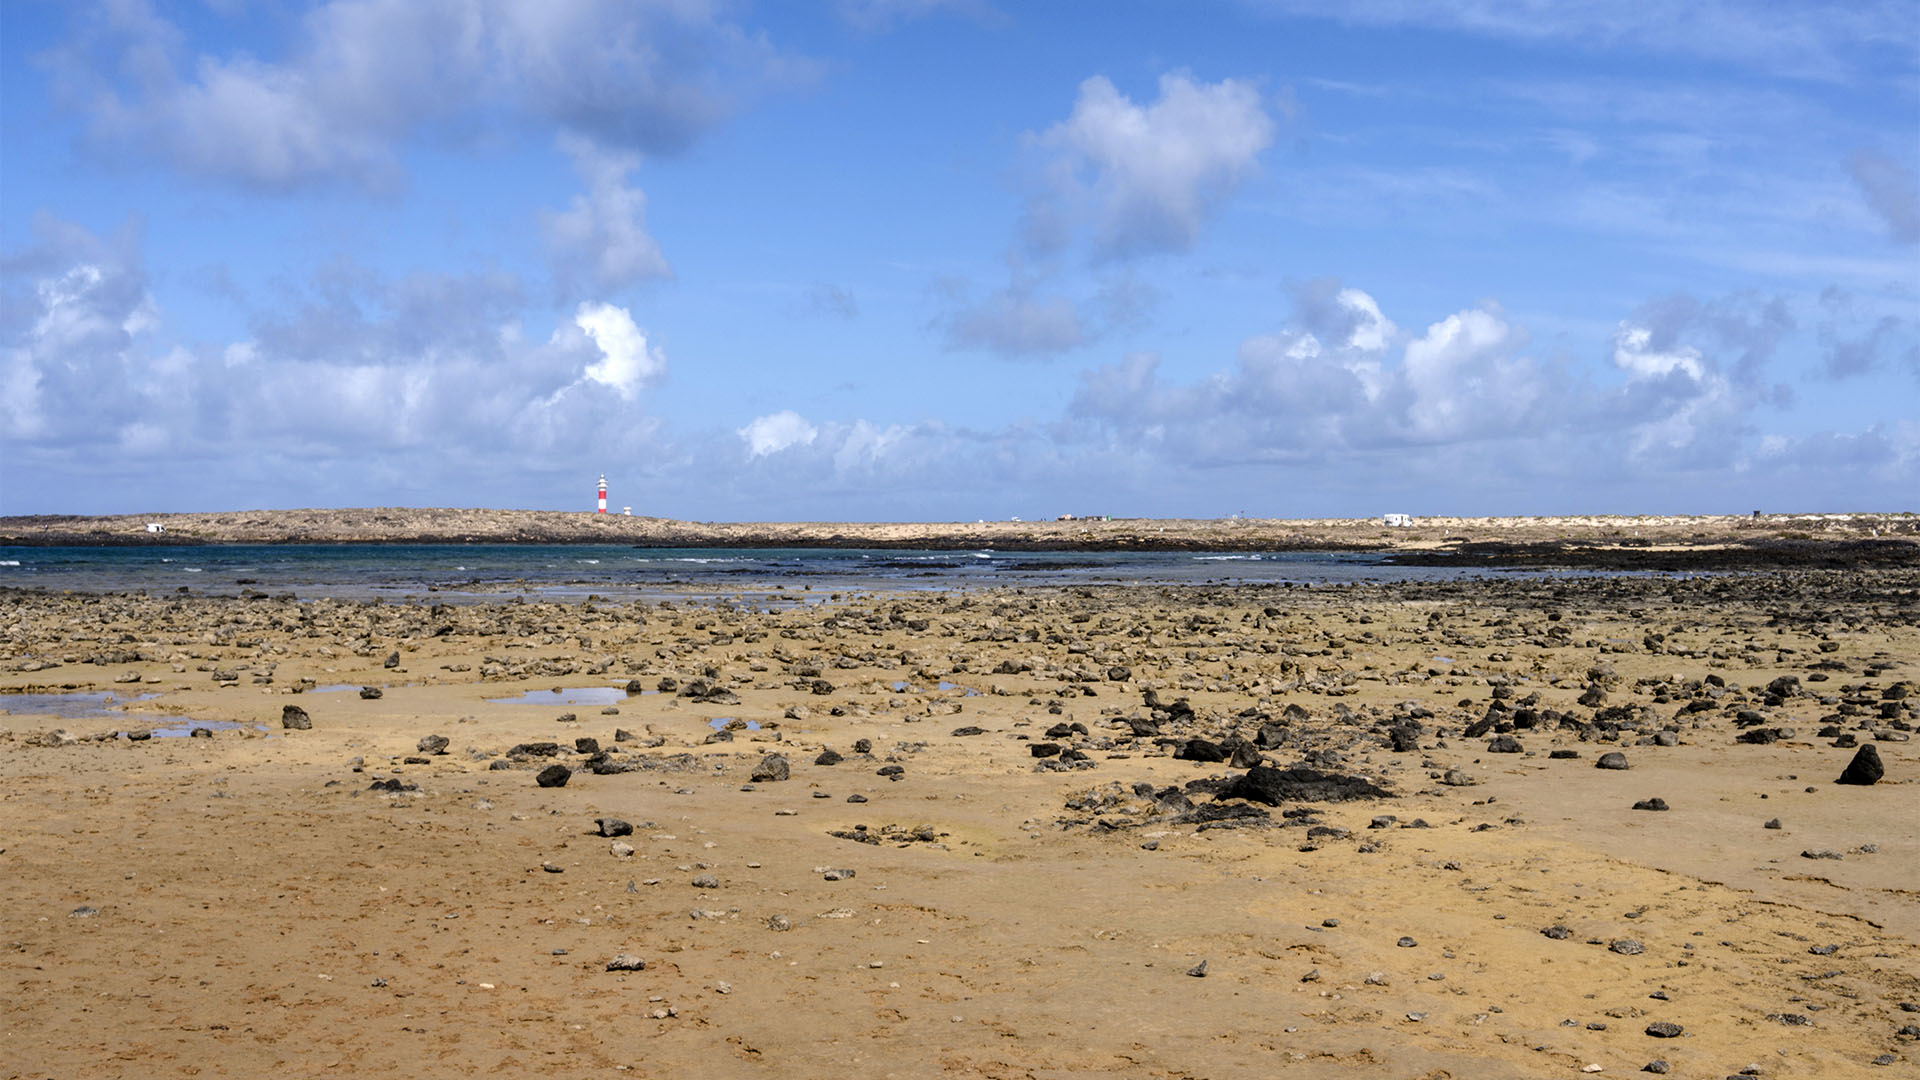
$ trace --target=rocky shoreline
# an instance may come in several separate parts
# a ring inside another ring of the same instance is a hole
[[[1381,553],[1408,565],[1679,569],[1920,565],[1920,516],[1909,514],[1783,514],[1734,516],[1429,517],[1405,526],[1386,526],[1378,519],[1069,520],[924,523],[707,523],[573,512],[381,508],[112,516],[0,517],[0,546],[99,546],[233,544],[616,544],[669,548],[831,548],[1038,551],[1337,551]]]
[[[402,1057],[422,1077],[537,1071],[544,1075],[844,1074],[882,1060],[904,1074],[1166,1077],[1264,1074],[1515,1077],[1557,1073],[1869,1077],[1914,1067],[1920,1020],[1920,756],[1920,568],[1867,567],[1688,577],[1505,578],[1344,586],[1037,587],[852,596],[774,610],[723,602],[365,602],[268,596],[0,594],[0,967],[16,991],[0,999],[20,1075],[100,1075],[137,1055],[144,1076],[374,1069]],[[81,692],[116,698],[64,717],[46,710]]]

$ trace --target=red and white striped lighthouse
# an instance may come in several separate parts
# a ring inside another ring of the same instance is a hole
[[[598,494],[597,513],[602,514],[607,513],[607,485],[605,477],[603,473],[598,480]]]

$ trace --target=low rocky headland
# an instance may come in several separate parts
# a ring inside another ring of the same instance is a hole
[[[1911,563],[1700,576],[1517,578],[1320,588],[1102,587],[853,595],[772,610],[705,602],[431,604],[247,597],[0,593],[0,1077],[260,1075],[1186,1077],[1897,1076],[1920,1063],[1920,576]],[[649,529],[588,518],[587,530]]]
[[[1078,517],[1063,520],[893,523],[717,523],[577,512],[470,509],[375,508],[254,511],[93,517],[65,515],[0,517],[0,545],[459,543],[609,543],[651,547],[815,547],[1034,550],[1366,551],[1392,553],[1399,561],[1436,565],[1549,565],[1680,569],[1784,566],[1920,565],[1920,515],[1905,513],[1511,517],[1418,517],[1403,525],[1386,525],[1382,519],[1119,519]]]

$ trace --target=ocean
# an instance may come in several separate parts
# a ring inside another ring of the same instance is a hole
[[[238,594],[246,590],[349,599],[429,597],[448,602],[494,601],[519,595],[532,599],[737,598],[797,602],[832,593],[1075,584],[1221,585],[1289,583],[1304,586],[1463,578],[1486,571],[1389,565],[1382,554],[1336,552],[1029,552],[842,549],[651,549],[617,545],[357,544],[353,545],[231,545],[108,547],[0,547],[0,587],[83,592],[133,591]]]

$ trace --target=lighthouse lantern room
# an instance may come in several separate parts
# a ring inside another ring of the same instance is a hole
[[[597,489],[597,514],[607,514],[607,482],[603,473],[599,479]]]

